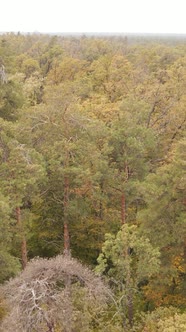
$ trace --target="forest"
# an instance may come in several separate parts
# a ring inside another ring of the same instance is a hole
[[[80,36],[39,34],[3,33],[0,37],[0,332],[186,332],[186,144],[185,133],[186,125],[186,38],[115,36]]]

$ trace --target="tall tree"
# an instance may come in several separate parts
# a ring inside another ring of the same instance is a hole
[[[1,283],[18,273],[21,267],[19,261],[19,259],[12,254],[13,249],[12,247],[13,227],[14,221],[12,217],[11,218],[12,210],[10,202],[10,198],[6,196],[6,198],[1,192],[0,194],[0,283]]]
[[[28,201],[31,200],[37,190],[37,184],[40,180],[44,173],[41,156],[33,149],[29,149],[23,144],[16,140],[15,135],[16,130],[13,129],[14,127],[8,123],[1,120],[1,135],[0,139],[1,143],[1,149],[2,159],[0,165],[1,173],[1,177],[0,181],[1,183],[2,191],[4,195],[9,197],[11,201],[11,206],[15,211],[15,217],[17,221],[17,226],[19,234],[20,234],[22,251],[21,249],[22,262],[22,266],[25,267],[27,262],[27,256],[26,241],[25,228],[21,218],[21,208],[24,208]]]
[[[185,140],[182,140],[176,144],[170,153],[166,163],[157,169],[156,173],[151,174],[146,178],[141,191],[147,207],[139,212],[139,220],[141,223],[141,230],[151,239],[152,243],[156,244],[161,248],[162,256],[162,267],[160,275],[152,286],[154,290],[152,295],[152,288],[148,293],[149,298],[154,297],[156,303],[166,303],[173,304],[177,301],[183,305],[184,301],[185,265],[185,240],[186,236],[185,221],[185,146]]]
[[[110,281],[114,288],[117,296],[118,306],[117,310],[118,310],[117,314],[120,318],[123,326],[127,331],[127,319],[129,323],[132,327],[135,313],[135,304],[138,297],[139,296],[140,286],[144,281],[147,282],[154,274],[155,276],[159,269],[159,252],[157,248],[153,248],[148,238],[139,237],[137,228],[134,226],[128,226],[127,224],[123,226],[116,236],[107,233],[102,249],[102,251],[98,258],[99,265],[97,266],[96,271],[106,274],[110,277]]]
[[[109,143],[111,147],[110,160],[110,168],[113,172],[113,179],[110,185],[114,198],[115,199],[119,199],[120,203],[121,219],[121,223],[124,224],[127,219],[127,207],[133,206],[137,208],[138,204],[140,201],[140,193],[138,187],[138,183],[142,181],[149,171],[156,147],[156,142],[153,130],[146,128],[143,119],[144,118],[143,103],[138,102],[132,105],[132,100],[129,99],[122,104],[119,119],[113,122],[111,129],[111,137]]]

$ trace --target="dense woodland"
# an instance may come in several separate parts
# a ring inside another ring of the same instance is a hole
[[[0,35],[0,281],[1,285],[0,306],[0,331],[5,332],[92,332],[109,332],[181,332],[186,331],[186,220],[185,214],[186,200],[186,142],[185,137],[186,111],[186,39],[113,36],[70,36],[9,33]]]

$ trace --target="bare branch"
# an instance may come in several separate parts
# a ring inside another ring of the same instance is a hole
[[[9,314],[4,320],[0,328],[0,331],[15,332],[22,331],[26,332],[41,331],[45,332],[47,327],[48,332],[53,332],[56,325],[63,327],[65,332],[71,331],[69,327],[73,321],[74,313],[78,311],[74,306],[72,296],[72,290],[76,292],[79,288],[84,290],[84,301],[103,303],[110,297],[110,292],[99,277],[95,276],[93,272],[76,260],[68,256],[60,256],[55,258],[47,259],[37,258],[31,261],[23,272],[16,278],[11,280],[1,288],[7,300],[11,310]]]

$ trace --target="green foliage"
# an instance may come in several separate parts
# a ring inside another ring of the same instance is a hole
[[[158,249],[152,247],[149,239],[143,237],[139,237],[138,232],[136,226],[132,226],[124,225],[121,229],[116,236],[110,234],[106,234],[104,243],[102,248],[102,252],[98,258],[99,264],[95,271],[102,273],[107,272],[108,274],[116,279],[118,279],[125,284],[130,270],[130,281],[136,286],[145,279],[149,279],[152,275],[156,274],[159,268],[159,257],[160,255]]]
[[[149,314],[145,316],[145,325],[142,331],[157,332],[161,331],[162,332],[175,332],[173,331],[179,332],[186,331],[186,314],[184,313],[180,313],[176,308],[172,307],[168,308],[163,308],[161,307]]]
[[[0,117],[6,120],[11,121],[15,121],[18,117],[18,112],[22,107],[24,103],[24,99],[22,89],[21,91],[21,86],[15,82],[9,80],[6,84],[0,85]]]
[[[21,269],[21,265],[18,258],[14,257],[6,251],[0,250],[0,269],[1,267],[0,274],[0,283],[2,283],[6,280],[16,275]]]
[[[140,289],[142,285],[148,283],[149,279],[158,274],[160,263],[160,254],[158,249],[153,247],[148,239],[143,237],[139,237],[136,226],[128,226],[126,223],[117,234],[116,237],[110,234],[106,234],[106,238],[102,248],[102,252],[98,258],[98,265],[96,268],[96,272],[107,275],[108,276],[117,296],[117,301],[118,301],[116,314],[120,317],[123,325],[125,325],[127,320],[129,320],[129,325],[133,326],[134,320],[134,315],[137,310],[140,300]]]
[[[3,282],[11,277],[15,276],[20,270],[20,263],[18,258],[13,256],[11,253],[12,246],[11,248],[12,229],[11,225],[12,221],[10,218],[11,209],[9,199],[1,194],[0,195],[0,283],[4,283]]]
[[[170,304],[174,305],[175,301],[178,301],[179,305],[184,306],[185,289],[185,235],[186,233],[185,222],[185,163],[184,158],[185,150],[185,140],[179,141],[169,155],[167,163],[158,168],[155,174],[149,174],[144,183],[142,188],[142,192],[147,205],[146,208],[140,211],[138,220],[141,224],[141,232],[149,237],[152,243],[156,244],[160,247],[162,260],[162,264],[160,272],[160,276],[151,286],[159,296],[154,296],[152,292],[152,300],[154,298],[156,304],[169,302]],[[163,289],[159,294],[158,289]],[[150,293],[149,291],[148,297],[150,297]]]
[[[40,34],[26,35],[9,33],[0,36],[0,184],[0,248],[2,271],[1,282],[17,273],[19,267],[20,245],[23,238],[27,243],[29,257],[39,256],[51,257],[61,252],[64,246],[64,225],[68,225],[72,255],[95,267],[99,255],[98,271],[106,275],[115,292],[114,299],[106,313],[93,308],[83,307],[89,320],[90,310],[94,324],[87,328],[85,317],[77,313],[79,328],[83,331],[142,331],[142,322],[136,313],[163,305],[185,308],[186,244],[185,211],[185,115],[186,49],[183,41],[129,37],[95,37],[51,36]],[[167,316],[157,319],[159,325],[153,325],[152,329],[163,329],[162,320],[169,331],[175,323]],[[182,323],[182,315],[174,313],[176,330]],[[22,227],[16,225],[16,208],[20,211]],[[73,299],[80,305],[77,288]]]

